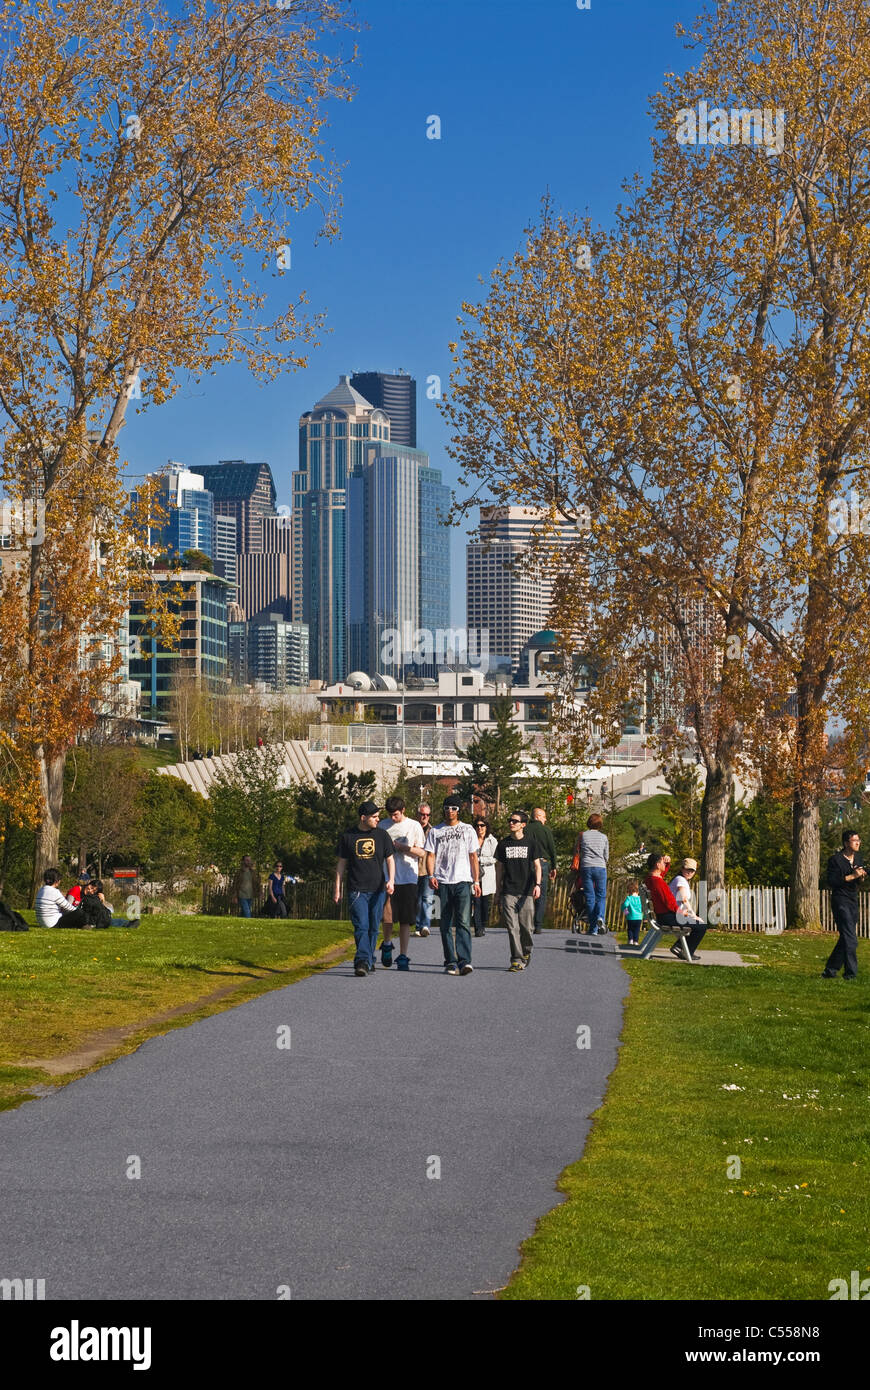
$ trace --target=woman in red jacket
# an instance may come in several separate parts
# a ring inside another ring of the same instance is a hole
[[[646,867],[648,871],[644,883],[649,891],[655,916],[660,925],[678,925],[678,904],[664,876],[666,855],[653,853],[648,856]],[[692,929],[686,938],[688,947],[693,959],[699,959],[696,950],[708,927],[702,921],[692,923]],[[679,945],[675,943],[670,952],[678,957],[683,958]],[[687,920],[682,917],[681,924]]]

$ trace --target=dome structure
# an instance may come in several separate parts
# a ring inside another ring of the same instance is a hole
[[[349,674],[346,678],[344,683],[355,689],[362,691],[370,691],[372,688],[372,682],[369,676],[363,672],[356,671]]]

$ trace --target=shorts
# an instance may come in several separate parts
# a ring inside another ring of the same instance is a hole
[[[417,911],[417,883],[396,884],[390,901],[392,914],[392,922],[398,924],[413,925],[416,919]]]

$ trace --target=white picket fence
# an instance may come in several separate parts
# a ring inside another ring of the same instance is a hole
[[[706,881],[700,881],[695,886],[698,905],[698,914],[709,926],[736,930],[760,932],[773,935],[782,933],[786,928],[787,892],[785,887],[758,886],[734,887],[708,891]]]

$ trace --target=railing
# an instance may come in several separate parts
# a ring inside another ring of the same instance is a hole
[[[347,725],[309,724],[309,751],[327,753],[338,751],[406,755],[413,757],[430,756],[453,757],[457,748],[464,749],[484,730],[495,726],[485,723],[478,725],[464,722],[457,725],[372,724],[352,723]],[[641,740],[624,739],[617,747],[602,753],[602,766],[635,766],[648,758],[647,745]],[[548,738],[545,732],[524,729],[528,752],[545,756],[548,752]]]

